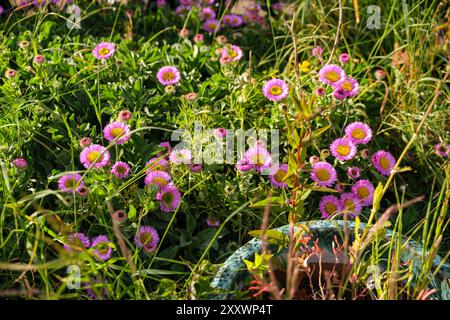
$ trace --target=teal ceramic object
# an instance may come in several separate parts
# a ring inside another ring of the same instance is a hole
[[[245,264],[243,260],[251,260],[255,253],[261,251],[261,240],[254,238],[235,252],[228,258],[219,270],[211,285],[213,288],[223,290],[227,292],[244,288],[244,281],[248,275]],[[338,235],[338,230],[343,230],[344,225],[344,221],[336,220],[319,220],[306,222],[313,236],[313,241],[318,238],[320,247],[330,250],[334,235]],[[434,278],[431,274],[430,289],[435,288],[438,292],[431,297],[441,300],[450,300],[450,265],[446,263],[442,265],[441,269]],[[410,260],[414,261],[413,270],[417,274],[420,270],[420,259],[423,250],[420,244],[411,240],[403,251],[401,259],[405,262]],[[233,298],[231,294],[225,293],[211,296],[211,299],[225,300]],[[289,232],[289,224],[277,229],[287,235]],[[349,220],[348,224],[352,234],[354,234],[355,223]],[[436,268],[442,261],[440,257],[436,257],[433,263]],[[392,230],[387,230],[385,237],[388,239],[392,236]],[[359,228],[362,230],[366,225],[361,222]]]

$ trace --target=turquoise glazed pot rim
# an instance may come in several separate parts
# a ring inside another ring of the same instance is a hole
[[[225,292],[229,292],[237,288],[236,286],[246,269],[244,261],[252,258],[256,252],[261,252],[261,239],[254,238],[241,247],[228,258],[221,267],[211,283],[211,287]],[[446,263],[442,265],[436,277],[431,276],[430,289],[436,289],[438,292],[431,297],[441,300],[450,300],[450,289],[449,285],[450,271],[450,265]],[[315,221],[304,222],[309,228],[313,235],[328,233],[336,234],[339,230],[343,230],[345,221],[341,220],[313,220]],[[402,253],[401,261],[405,262],[415,258],[421,257],[423,252],[423,248],[417,241],[409,240]],[[212,295],[210,299],[220,300],[233,299],[230,293]],[[289,224],[275,229],[289,235]],[[434,267],[440,266],[442,259],[437,255],[433,262]],[[355,221],[348,221],[348,227],[353,235],[355,226]],[[420,263],[414,259],[413,271],[415,274],[417,269],[420,270]],[[386,229],[385,239],[389,239],[392,235],[392,230]],[[367,225],[363,223],[359,223],[359,229],[361,230]]]

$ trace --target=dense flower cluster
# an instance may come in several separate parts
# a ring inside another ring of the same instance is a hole
[[[361,169],[358,167],[348,167],[347,174],[351,180],[356,180],[351,187],[351,192],[344,192],[344,187],[341,183],[336,184],[336,190],[341,193],[340,198],[331,195],[323,196],[320,201],[319,208],[323,218],[327,218],[333,215],[342,213],[348,214],[352,217],[359,215],[363,207],[372,205],[374,191],[374,187],[370,181],[366,179],[357,180],[361,175]],[[360,122],[355,122],[348,125],[344,130],[345,136],[337,139],[332,142],[330,146],[331,154],[337,159],[342,162],[351,160],[356,156],[357,150],[357,145],[364,145],[370,142],[372,138],[372,130],[367,124]],[[331,187],[338,179],[336,170],[331,164],[322,161],[312,163],[311,177],[319,186],[326,187]],[[371,157],[371,161],[376,170],[383,175],[389,175],[396,163],[395,158],[387,151],[379,150]]]

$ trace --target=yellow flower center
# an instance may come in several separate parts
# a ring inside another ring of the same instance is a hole
[[[169,205],[173,202],[174,198],[173,194],[169,192],[168,192],[163,195],[162,200],[166,205]]]
[[[338,154],[342,156],[346,156],[350,153],[351,149],[348,146],[344,145],[339,145],[337,148],[337,150]]]
[[[93,162],[94,162],[98,159],[100,158],[101,154],[101,152],[95,150],[90,152],[89,153],[87,156],[87,160],[92,163]]]
[[[284,181],[284,179],[287,173],[286,171],[279,169],[281,170],[278,170],[274,176],[274,180],[280,183],[283,183]]]
[[[230,57],[234,58],[237,57],[237,52],[233,50],[232,50],[230,54]]]
[[[167,181],[161,177],[155,177],[153,180],[154,183],[159,185],[163,187],[167,185]]]
[[[118,127],[117,128],[113,128],[110,132],[110,133],[114,138],[121,137],[123,134],[124,136],[124,130],[122,128]]]
[[[355,209],[355,204],[351,199],[347,199],[344,204],[345,206],[345,210],[350,211],[354,211]]]
[[[273,86],[272,86],[269,91],[271,94],[277,96],[281,94],[282,92],[282,88],[279,86],[275,86],[277,85]]]
[[[210,29],[215,30],[217,29],[217,25],[213,23],[210,23],[209,26]]]
[[[153,238],[151,234],[149,233],[145,233],[141,234],[141,241],[144,246],[147,244],[152,242],[153,240]]]
[[[264,166],[265,160],[264,156],[258,153],[252,157],[252,159],[251,163],[257,166],[262,166],[263,164]]]
[[[359,128],[352,130],[351,136],[356,139],[362,139],[366,138],[366,134],[365,131]]]
[[[126,168],[122,166],[118,166],[116,169],[117,173],[121,174],[122,175],[126,173]]]
[[[345,81],[341,86],[341,88],[347,91],[351,91],[353,89],[353,85],[348,81]]]
[[[321,181],[326,181],[330,179],[330,174],[328,170],[324,169],[319,169],[317,170],[316,171],[316,177]]]
[[[340,78],[339,74],[337,72],[333,71],[330,71],[326,73],[325,76],[326,79],[331,82],[337,82]]]
[[[102,48],[98,50],[100,51],[98,51],[100,55],[106,55],[110,53],[110,49],[109,49],[105,47]]]
[[[325,211],[330,215],[336,212],[337,210],[337,209],[336,205],[331,202],[329,202],[325,204]]]
[[[390,167],[390,163],[388,159],[384,157],[382,157],[381,159],[380,157],[379,163],[381,167],[385,170],[388,170]]]
[[[102,255],[106,254],[108,250],[109,246],[108,243],[103,242],[99,243],[96,247],[97,251]]]
[[[65,187],[69,189],[73,189],[75,188],[77,184],[77,180],[74,178],[70,178],[72,179],[68,179],[65,184]]]
[[[367,198],[369,195],[369,190],[365,187],[360,187],[357,189],[357,193],[360,198],[363,199]]]
[[[169,71],[170,72],[165,72],[163,75],[163,79],[166,80],[173,80],[175,76],[174,73]]]

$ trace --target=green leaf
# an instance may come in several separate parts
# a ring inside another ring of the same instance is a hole
[[[267,241],[271,244],[282,245],[286,245],[289,241],[289,237],[281,232],[282,231],[274,230],[266,230],[266,233],[265,233]],[[262,234],[262,230],[254,230],[248,232],[249,234],[250,235],[256,238],[260,239]]]
[[[262,200],[250,205],[250,207],[255,208],[263,208],[267,206],[268,201],[270,201],[270,204],[268,204],[272,207],[273,206],[278,207],[283,205],[283,201],[281,197],[270,197],[272,198]]]
[[[153,269],[143,269],[145,270],[140,270],[132,274],[133,277],[140,275],[182,275],[187,274],[187,272],[175,271],[171,270]]]
[[[135,219],[136,215],[136,211],[135,207],[131,204],[129,206],[128,219],[133,220]]]

